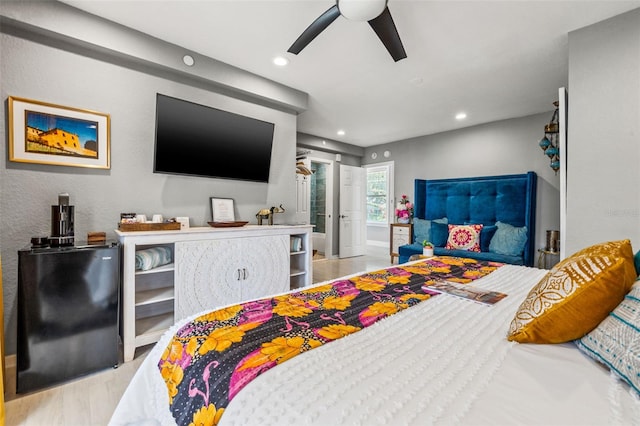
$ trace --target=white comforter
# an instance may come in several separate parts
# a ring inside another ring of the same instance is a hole
[[[596,362],[582,355],[573,344],[555,345],[527,345],[508,342],[505,337],[513,314],[530,289],[545,274],[545,270],[507,265],[486,277],[474,282],[473,286],[505,292],[509,297],[490,307],[446,295],[441,295],[379,322],[361,331],[296,357],[258,377],[245,387],[230,403],[221,419],[221,425],[493,425],[519,424],[540,425],[640,425],[640,400]],[[110,424],[174,424],[168,409],[166,388],[158,372],[157,362],[170,337],[168,332],[147,357],[117,407]]]

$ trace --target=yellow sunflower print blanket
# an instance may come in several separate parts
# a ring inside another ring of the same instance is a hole
[[[389,268],[274,297],[243,303],[207,313],[186,324],[175,334],[161,357],[158,367],[167,387],[171,412],[178,425],[216,425],[223,414],[226,406],[247,383],[265,371],[299,354],[360,330],[380,320],[432,297],[422,287],[426,282],[444,279],[467,284],[492,272],[503,264],[499,263],[452,257],[435,257],[417,263]]]

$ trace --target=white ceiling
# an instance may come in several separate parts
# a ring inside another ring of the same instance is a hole
[[[309,94],[309,109],[298,116],[298,131],[363,147],[509,118],[551,111],[559,87],[567,85],[568,63],[568,32],[575,30],[640,6],[640,1],[592,0],[552,1],[523,1],[389,0],[388,5],[409,58],[395,63],[367,23],[350,21],[341,16],[297,56],[285,52],[307,26],[335,3],[331,0],[117,0],[64,0],[68,4],[194,51],[303,91]],[[291,61],[284,69],[273,65],[272,58],[283,54]],[[462,110],[469,116],[464,122],[457,122],[453,116]],[[344,136],[336,135],[338,128],[347,132]]]

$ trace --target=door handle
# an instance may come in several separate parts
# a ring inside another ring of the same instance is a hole
[[[348,216],[344,215],[340,215],[339,218],[348,218]]]

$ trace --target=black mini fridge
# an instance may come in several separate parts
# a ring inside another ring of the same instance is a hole
[[[41,389],[64,381],[118,365],[119,359],[119,321],[120,271],[119,248],[115,242],[107,245],[99,245],[24,249],[18,252],[18,334],[16,391],[20,393]]]

